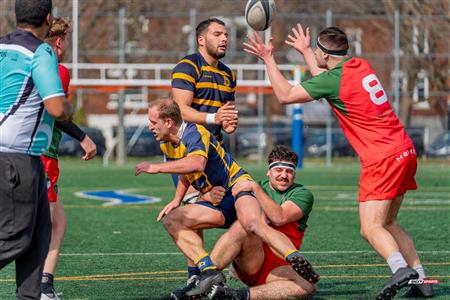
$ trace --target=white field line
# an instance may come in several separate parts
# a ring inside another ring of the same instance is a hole
[[[183,253],[175,252],[134,252],[136,253],[130,252],[125,252],[123,253],[61,253],[60,256],[161,256],[172,255],[181,256]],[[313,254],[357,254],[372,253],[376,253],[372,250],[342,250],[338,251],[301,251],[302,253]],[[423,251],[418,251],[418,253],[427,254],[449,254],[450,250],[428,250]]]

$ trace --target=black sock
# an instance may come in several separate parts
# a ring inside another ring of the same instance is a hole
[[[54,278],[53,274],[49,273],[44,273],[42,274],[41,283],[41,292],[48,294],[49,293],[53,293],[53,284]]]
[[[250,300],[250,293],[249,288],[239,288],[241,289],[237,289],[236,291],[238,298],[238,299],[245,300]]]

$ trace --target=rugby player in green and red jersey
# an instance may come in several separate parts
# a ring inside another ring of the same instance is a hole
[[[281,104],[303,103],[322,98],[326,99],[335,113],[347,138],[359,156],[362,164],[362,170],[359,186],[359,211],[361,226],[360,233],[370,244],[388,263],[393,274],[378,294],[377,299],[392,299],[401,287],[406,286],[411,279],[425,279],[424,271],[411,238],[397,223],[397,215],[406,192],[417,188],[414,177],[417,166],[416,152],[411,141],[389,103],[387,95],[374,71],[366,60],[347,56],[349,46],[346,34],[337,27],[328,27],[320,32],[317,39],[317,47],[314,51],[310,45],[310,33],[308,28],[305,33],[299,23],[285,41],[302,54],[314,78],[295,86],[291,85],[278,69],[273,53],[272,37],[266,45],[256,32],[254,37],[248,36],[248,43],[244,43],[245,51],[256,56],[264,61],[275,94]],[[431,285],[412,285],[407,294],[411,296],[433,296]]]
[[[58,158],[58,149],[62,135],[61,130],[79,141],[81,146],[85,153],[82,160],[88,160],[94,157],[96,153],[96,145],[78,126],[71,121],[55,121],[51,144],[49,148],[41,157],[48,182],[47,187],[48,199],[50,206],[50,212],[52,224],[52,231],[49,249],[43,270],[41,285],[41,300],[60,300],[55,292],[53,284],[53,280],[60,251],[66,228],[66,219],[61,201],[59,201],[57,184],[59,175]],[[68,40],[71,27],[70,21],[62,18],[54,18],[47,37],[45,41],[51,45],[56,54],[59,63],[64,60],[64,56],[69,44]],[[65,95],[68,97],[68,92],[70,81],[70,76],[66,67],[58,63],[58,69],[60,78]]]

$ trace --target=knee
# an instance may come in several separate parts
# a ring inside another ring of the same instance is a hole
[[[232,227],[228,230],[228,233],[233,240],[240,240],[248,236],[248,234],[240,222],[235,222]]]
[[[261,227],[260,222],[255,218],[249,218],[251,219],[243,220],[245,221],[241,223],[242,227],[243,230],[248,234],[254,234],[258,235],[260,231]]]
[[[179,231],[178,230],[180,226],[180,221],[175,214],[171,213],[173,214],[169,214],[164,218],[163,225],[167,232],[171,234],[177,231]]]
[[[361,226],[360,229],[360,236],[366,240],[368,239],[367,229],[365,229],[365,228]]]

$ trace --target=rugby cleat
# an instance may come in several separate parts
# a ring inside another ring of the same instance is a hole
[[[234,289],[226,286],[222,286],[214,285],[211,290],[207,295],[209,299],[214,300],[246,300],[246,299],[239,296],[238,292]]]
[[[186,293],[187,292],[193,289],[197,286],[198,280],[199,275],[194,275],[190,277],[189,277],[187,281],[187,285],[181,288],[179,288],[173,291],[170,295],[170,299],[173,300],[194,300],[201,299],[202,295],[191,296],[191,297],[187,296]]]
[[[414,298],[430,298],[434,296],[433,291],[431,284],[414,284],[410,286],[410,287],[403,295],[403,297]]]
[[[318,282],[320,278],[319,274],[315,272],[312,266],[305,258],[300,255],[295,255],[287,260],[295,271],[303,278],[312,284],[314,284]]]
[[[210,269],[200,273],[197,284],[195,288],[185,293],[188,296],[205,295],[211,290],[214,285],[223,285],[225,281],[225,278],[221,270],[215,269]]]
[[[42,291],[41,295],[40,300],[60,300],[60,299],[53,288],[52,288],[51,292],[43,293]]]
[[[400,289],[408,284],[409,280],[416,279],[419,277],[419,274],[413,269],[409,267],[405,267],[397,270],[397,272],[393,274],[391,278],[387,281],[381,291],[377,294],[376,300],[389,300],[393,299]]]

